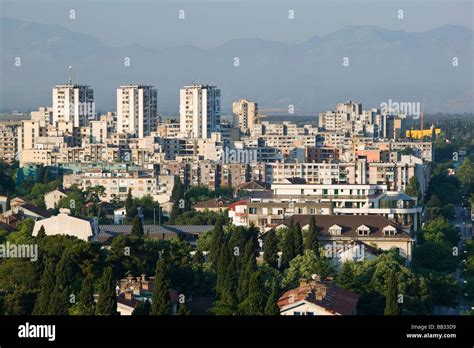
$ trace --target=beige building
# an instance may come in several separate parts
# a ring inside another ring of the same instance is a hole
[[[40,122],[41,126],[46,126],[52,124],[53,120],[53,108],[51,107],[40,107],[37,111],[33,111],[30,113],[32,122],[33,121]]]
[[[88,86],[84,85],[73,84],[71,83],[64,85],[58,85],[53,88],[52,100],[53,118],[53,124],[59,121],[63,121],[72,122],[75,127],[87,126],[89,121],[95,118],[95,110],[93,89]]]
[[[348,245],[356,241],[358,241],[370,246],[384,250],[397,249],[400,255],[411,261],[415,239],[408,233],[404,227],[380,215],[370,215],[366,216],[358,215],[318,215],[316,218],[316,224],[317,236],[321,246],[324,250],[326,257],[336,257],[340,245]],[[294,215],[284,221],[276,227],[276,230],[290,226],[291,222],[295,224],[299,224],[303,230],[309,228],[311,215]]]
[[[0,159],[5,162],[10,163],[14,161],[16,157],[18,148],[17,145],[17,131],[18,127],[12,126],[2,125],[0,128]]]
[[[238,126],[243,133],[250,129],[253,129],[253,126],[258,123],[258,104],[244,99],[240,99],[240,100],[233,103],[234,124],[237,128]]]
[[[121,85],[117,90],[117,132],[131,134],[141,138],[155,132],[160,121],[157,106],[157,90],[153,86],[137,85]]]
[[[193,85],[191,86],[186,86],[180,90],[180,133],[183,137],[198,138],[206,138],[210,137],[211,133],[218,131],[220,123],[221,101],[221,92],[216,86],[204,85]]]
[[[46,235],[65,235],[74,236],[87,242],[94,234],[93,228],[90,221],[70,216],[67,209],[62,209],[60,214],[49,218],[37,221],[35,223],[32,235],[37,236],[41,227],[44,227]]]
[[[56,209],[59,202],[62,198],[67,196],[67,194],[61,190],[57,189],[54,190],[49,192],[44,195],[44,199],[46,207],[46,209]]]

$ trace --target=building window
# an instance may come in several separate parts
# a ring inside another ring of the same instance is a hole
[[[357,234],[360,236],[368,236],[370,233],[370,228],[364,225],[362,225],[357,228]]]
[[[301,316],[301,312],[296,312],[295,310],[294,315],[295,316]]]

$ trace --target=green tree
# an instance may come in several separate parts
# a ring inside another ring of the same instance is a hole
[[[265,311],[265,307],[266,303],[265,298],[263,285],[260,279],[260,272],[255,271],[251,274],[248,289],[248,295],[239,306],[241,313],[247,315],[263,315]]]
[[[50,176],[50,172],[49,167],[46,167],[44,171],[43,179],[43,183],[46,184],[48,184],[51,180]]]
[[[323,280],[333,273],[333,268],[329,260],[325,258],[318,257],[317,258],[313,250],[306,250],[303,255],[299,255],[290,262],[289,268],[285,271],[285,275],[282,283],[285,288],[293,288],[298,286],[298,283],[301,278],[310,279],[315,273]]]
[[[234,278],[236,274],[236,257],[232,257],[231,249],[225,242],[220,251],[220,254],[218,258],[216,271],[217,275],[216,285],[217,299],[213,305],[212,312],[217,315],[231,315],[237,312],[237,305],[235,290],[235,282]]]
[[[290,228],[283,230],[282,241],[282,248],[281,246],[282,251],[282,255],[281,268],[283,269],[287,268],[291,260],[296,256],[295,252],[295,248],[293,228],[291,226]]]
[[[304,249],[302,233],[302,231],[299,223],[295,223],[297,224],[293,225],[294,242],[295,252],[295,256],[299,255],[303,255]]]
[[[215,265],[217,265],[217,261],[224,243],[224,233],[222,223],[222,219],[218,219],[214,228],[212,232],[210,245],[209,256],[209,260]]]
[[[178,307],[178,311],[177,314],[180,315],[190,315],[191,313],[189,308],[186,303],[187,302],[180,302]]]
[[[463,186],[466,190],[471,190],[472,186],[474,183],[474,164],[470,161],[469,157],[466,157],[463,162],[459,167],[456,172],[456,175],[459,180]]]
[[[419,201],[420,200],[422,195],[421,194],[420,185],[417,177],[416,176],[412,176],[409,180],[405,191],[406,194],[412,197],[417,197]]]
[[[306,235],[305,244],[305,249],[308,250],[313,250],[316,256],[319,257],[319,243],[317,237],[316,224],[316,220],[314,215],[312,215],[310,221],[309,228]]]
[[[139,237],[139,238],[143,237],[144,233],[142,222],[141,218],[138,216],[136,216],[133,221],[131,233],[132,236]]]
[[[237,293],[237,297],[239,301],[242,301],[248,296],[251,279],[257,268],[256,264],[255,253],[253,249],[252,242],[250,240],[246,243],[243,258],[242,267],[239,278],[238,282]]]
[[[55,267],[52,261],[48,260],[46,264],[43,272],[41,277],[39,293],[34,307],[33,314],[36,315],[45,315],[49,314],[50,306],[50,297],[53,292],[55,288]]]
[[[150,315],[151,307],[151,305],[149,301],[145,299],[146,300],[142,302],[133,310],[132,314],[133,316],[137,316]]]
[[[164,259],[161,259],[157,262],[154,282],[153,301],[152,299],[151,314],[154,315],[171,315],[171,300],[169,292],[170,290],[170,281],[167,267],[166,267]]]
[[[281,313],[277,304],[278,300],[278,295],[277,291],[276,286],[273,286],[270,294],[267,300],[264,314],[267,315],[278,315]]]
[[[79,296],[79,303],[84,307],[86,316],[87,315],[93,315],[95,311],[94,290],[93,283],[93,279],[92,275],[88,275],[84,280],[82,286]]]
[[[134,212],[135,208],[134,206],[134,202],[131,190],[131,188],[129,188],[125,202],[125,208],[127,217],[130,218]]]
[[[398,305],[398,291],[397,280],[396,276],[395,271],[392,271],[389,278],[386,297],[386,304],[384,314],[387,315],[399,315],[400,313],[400,309]]]
[[[41,225],[40,229],[39,229],[36,237],[39,239],[41,239],[45,237],[46,236],[46,232],[44,226],[45,225]]]
[[[35,295],[33,291],[29,291],[22,287],[22,288],[15,289],[12,293],[7,293],[5,297],[4,304],[4,315],[31,315],[32,313],[35,302]]]
[[[263,257],[266,262],[272,267],[276,269],[278,268],[278,239],[275,230],[272,229],[266,233],[263,245]]]
[[[115,286],[116,286],[113,276],[112,268],[109,266],[105,268],[102,276],[99,287],[99,293],[98,300],[96,306],[96,315],[115,315],[117,312],[117,302]]]

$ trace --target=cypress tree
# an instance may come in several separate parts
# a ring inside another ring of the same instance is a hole
[[[3,205],[0,204],[0,213],[1,215],[4,211],[3,210]]]
[[[217,280],[216,285],[217,299],[214,303],[212,310],[213,313],[219,315],[231,315],[235,313],[237,309],[237,305],[234,287],[234,277],[236,277],[236,257],[232,257],[232,253],[226,242],[221,248],[217,263]]]
[[[230,266],[231,261],[230,256],[230,252],[228,249],[227,243],[224,243],[221,247],[219,255],[217,258],[216,273],[216,291],[219,296],[222,293],[227,285],[227,271]]]
[[[294,256],[303,255],[304,251],[304,248],[303,241],[301,228],[298,222],[293,228],[295,253]]]
[[[139,238],[143,237],[144,233],[142,222],[141,218],[138,216],[136,216],[133,221],[132,226],[131,234],[132,236],[141,237]]]
[[[277,304],[278,298],[277,287],[276,289],[275,283],[272,287],[272,288],[271,292],[267,300],[265,308],[265,315],[278,315],[281,313]]]
[[[256,271],[251,274],[249,284],[248,295],[246,299],[241,303],[240,308],[241,313],[247,315],[263,315],[265,308],[265,298],[262,281],[260,281],[260,272]]]
[[[50,295],[50,301],[48,313],[50,315],[66,315],[68,312],[69,303],[68,300],[68,293],[62,289],[60,285],[56,285],[53,291]]]
[[[49,169],[47,166],[44,171],[43,179],[43,183],[46,184],[48,184],[49,183],[51,179],[50,178],[50,174]]]
[[[39,230],[36,237],[40,239],[44,238],[46,236],[46,232],[44,226],[45,225],[42,225]]]
[[[60,291],[69,292],[71,283],[74,281],[75,274],[70,254],[67,252],[65,252],[58,263],[56,269],[56,285]]]
[[[50,297],[54,290],[55,286],[55,277],[54,275],[55,267],[52,261],[48,260],[46,264],[43,272],[41,277],[39,294],[36,301],[33,312],[34,315],[46,315],[49,313],[50,303]]]
[[[125,207],[127,218],[130,218],[132,215],[133,208],[134,204],[132,195],[131,190],[131,188],[129,188],[125,202]]]
[[[248,295],[251,278],[253,274],[256,270],[256,265],[255,254],[252,245],[252,241],[248,241],[245,247],[243,258],[243,264],[238,281],[237,293],[237,297],[239,301],[243,301]]]
[[[151,307],[150,301],[146,300],[143,302],[142,302],[133,310],[132,315],[135,316],[146,315],[150,315]]]
[[[6,211],[10,210],[11,208],[11,201],[10,197],[7,197],[6,206]]]
[[[99,294],[98,301],[96,307],[96,315],[115,315],[117,311],[117,303],[115,285],[116,287],[113,277],[112,267],[106,267],[104,271],[100,282],[99,289]]]
[[[293,229],[291,226],[289,229],[285,230],[283,234],[282,247],[282,255],[281,268],[284,269],[288,267],[290,261],[295,257],[294,246],[294,238]]]
[[[400,312],[397,300],[397,294],[398,294],[396,274],[395,271],[391,271],[388,282],[386,292],[386,304],[384,314],[387,315],[398,315],[401,313]]]
[[[222,218],[220,216],[216,222],[215,226],[212,232],[210,247],[209,254],[209,258],[215,267],[218,263],[218,259],[221,253],[222,248],[225,243]]]
[[[175,224],[176,219],[177,219],[180,214],[181,210],[179,206],[179,202],[177,201],[173,203],[172,208],[169,219],[169,224]]]
[[[203,254],[200,250],[197,250],[192,259],[193,263],[197,265],[201,265],[205,262],[205,258]]]
[[[159,259],[156,266],[156,271],[154,281],[154,285],[153,298],[151,308],[151,315],[171,315],[171,300],[169,292],[171,286],[167,267],[166,267],[164,259]]]
[[[74,279],[74,272],[71,261],[70,254],[67,252],[62,255],[62,256],[59,262],[56,267],[56,284],[54,289],[50,296],[49,314],[54,315],[66,315],[68,311],[69,303],[68,298],[69,298],[71,283]]]
[[[266,262],[272,267],[276,269],[278,268],[278,239],[275,230],[272,229],[266,233],[265,238],[263,245],[263,253],[264,251],[263,257],[265,261]]]
[[[319,243],[317,238],[316,225],[316,220],[314,215],[312,215],[310,221],[310,223],[306,239],[305,240],[305,250],[310,250],[314,251],[315,255],[319,258]]]
[[[94,296],[93,279],[91,275],[88,275],[84,280],[82,284],[82,287],[79,296],[79,303],[86,309],[86,313],[83,314],[91,315],[94,314],[94,308],[95,304],[94,300]]]
[[[189,315],[191,314],[188,306],[187,306],[186,302],[182,302],[184,303],[180,303],[179,305],[177,314],[180,315]]]

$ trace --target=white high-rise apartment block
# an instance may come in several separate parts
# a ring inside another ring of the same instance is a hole
[[[250,129],[253,129],[254,124],[258,123],[257,117],[258,113],[258,104],[244,99],[240,99],[240,100],[233,103],[234,125],[239,127],[242,132],[245,132]]]
[[[220,90],[216,86],[204,85],[193,85],[191,86],[186,86],[180,90],[180,133],[192,138],[210,138],[211,133],[219,131],[220,121],[221,98]]]
[[[157,90],[153,86],[143,85],[132,85],[121,85],[117,90],[117,133],[126,133],[135,135],[140,138],[150,135],[151,132],[155,132],[160,122],[159,116],[157,110]]]
[[[86,85],[81,85],[69,83],[64,85],[58,85],[53,88],[53,124],[59,121],[73,122],[75,127],[80,127],[87,126],[90,120],[95,119],[95,113],[93,89]]]

